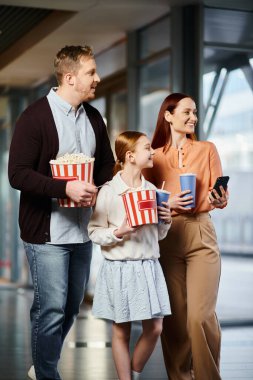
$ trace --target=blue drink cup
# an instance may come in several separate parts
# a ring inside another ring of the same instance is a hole
[[[163,206],[165,205],[161,203],[163,202],[167,202],[169,199],[171,193],[165,190],[159,189],[157,190],[156,191],[156,198],[157,206],[165,207]],[[165,221],[158,219],[158,223],[162,223]]]
[[[192,192],[187,194],[184,197],[192,196],[193,198],[192,203],[183,207],[190,209],[195,207],[196,186],[196,174],[192,173],[186,173],[180,175],[180,179],[181,191],[189,190]]]

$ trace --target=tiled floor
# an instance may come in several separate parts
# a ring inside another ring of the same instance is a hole
[[[247,320],[249,325],[253,315],[253,275],[253,261],[238,260],[225,258],[223,262],[223,270],[218,307],[218,313],[223,325],[223,332],[221,362],[222,380],[235,380],[253,379],[253,325],[246,327],[240,326],[241,320]],[[117,378],[113,363],[111,352],[111,327],[109,322],[93,319],[89,306],[84,306],[76,322],[66,340],[60,364],[60,369],[64,380],[111,380]],[[3,285],[0,290],[0,380],[25,380],[27,371],[31,363],[30,346],[29,310],[32,297],[32,291],[21,289],[10,289]],[[163,380],[167,379],[162,357],[160,342],[143,372],[143,379],[152,380],[158,379]],[[137,338],[140,330],[140,324],[134,323],[132,331],[131,347]],[[226,327],[232,317],[238,323],[238,327]]]

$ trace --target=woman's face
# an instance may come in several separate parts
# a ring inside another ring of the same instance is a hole
[[[178,102],[177,106],[172,114],[168,111],[165,112],[165,118],[170,124],[172,134],[173,132],[181,134],[193,134],[195,130],[195,127],[197,123],[197,111],[195,102],[190,98],[184,98]]]

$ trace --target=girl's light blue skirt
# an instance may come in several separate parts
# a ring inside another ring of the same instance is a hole
[[[171,314],[171,310],[168,293],[163,273],[160,264],[158,260],[112,261],[104,259],[97,277],[92,311],[95,317],[107,319],[120,323],[131,321],[135,321],[162,317]]]

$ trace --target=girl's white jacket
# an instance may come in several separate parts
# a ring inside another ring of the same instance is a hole
[[[131,260],[156,259],[160,257],[158,240],[161,240],[165,238],[170,227],[170,224],[149,224],[138,227],[136,231],[121,238],[117,238],[114,234],[113,231],[120,227],[126,214],[121,194],[130,190],[149,189],[157,189],[154,185],[149,182],[142,176],[142,184],[140,188],[136,189],[130,189],[121,178],[121,172],[118,172],[109,183],[103,186],[98,195],[94,212],[88,226],[88,233],[91,240],[95,243],[101,246],[101,252],[108,260]]]

